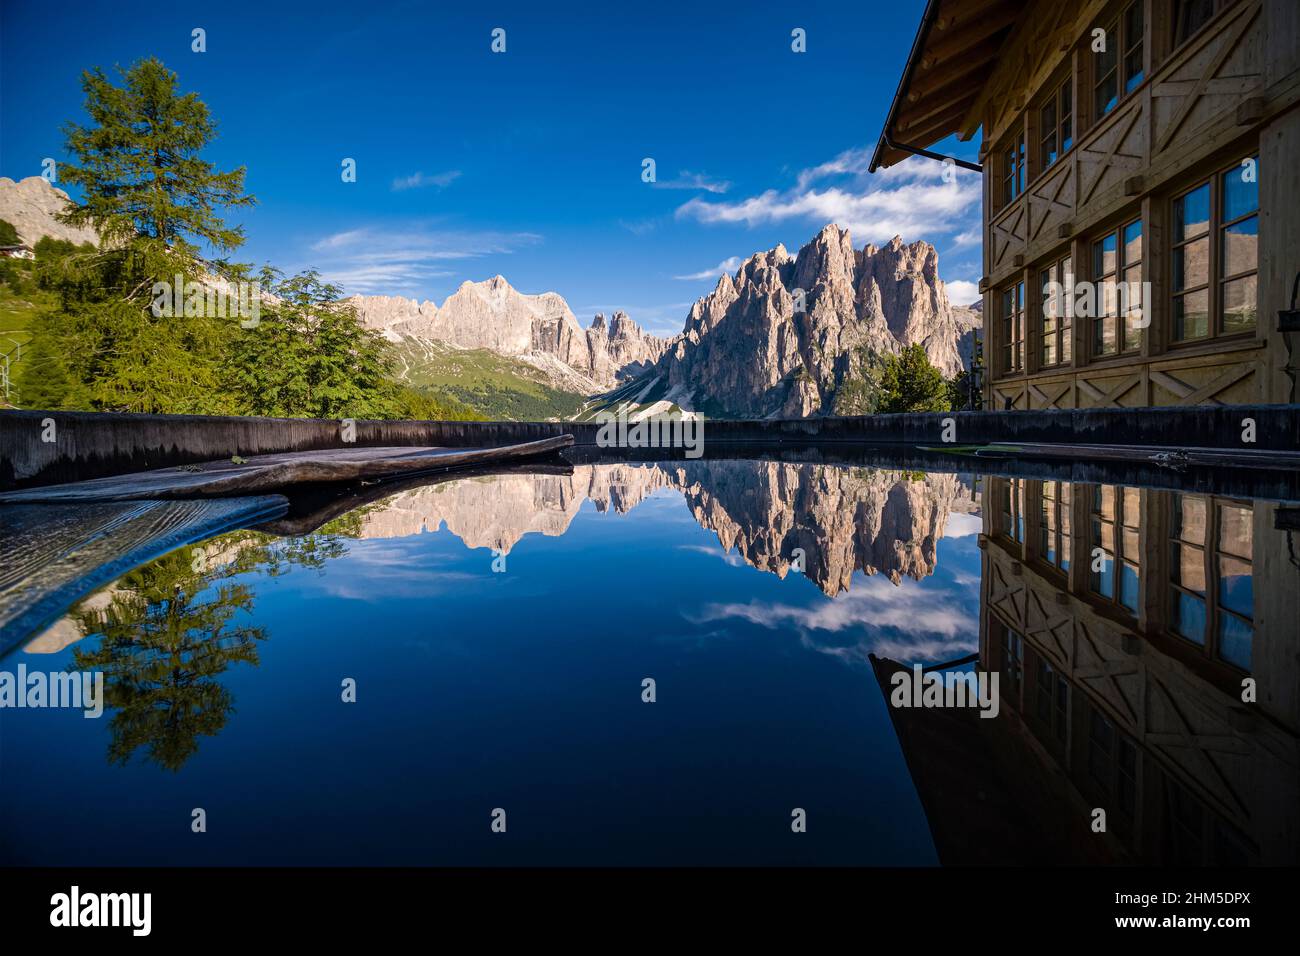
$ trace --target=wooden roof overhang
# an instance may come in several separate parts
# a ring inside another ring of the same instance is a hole
[[[925,149],[953,133],[962,133],[965,140],[974,132],[968,121],[996,65],[1002,47],[1031,0],[929,0],[870,165],[870,171],[893,165],[915,153],[941,158]],[[964,166],[978,170],[980,166],[962,162]]]

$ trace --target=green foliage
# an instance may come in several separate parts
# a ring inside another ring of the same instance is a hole
[[[377,419],[396,417],[400,411],[399,388],[391,379],[391,359],[382,337],[358,324],[353,308],[340,300],[338,287],[321,282],[317,273],[310,271],[285,279],[276,270],[263,270],[262,288],[279,300],[265,302],[258,326],[240,330],[233,343],[229,384],[242,414],[285,417]]]
[[[948,385],[940,371],[931,364],[923,346],[919,343],[904,347],[900,355],[885,354],[880,364],[880,377],[881,395],[876,411],[888,413],[945,411],[949,409]]]
[[[837,416],[860,416],[872,414],[877,410],[882,394],[879,357],[873,353],[864,351],[852,357],[856,369],[842,380],[833,397],[831,413]]]
[[[99,68],[82,73],[82,86],[91,123],[83,126],[72,122],[64,126],[68,150],[78,161],[60,167],[61,178],[81,188],[85,199],[65,214],[64,221],[79,225],[92,223],[110,245],[142,234],[179,250],[193,251],[187,242],[191,237],[225,251],[243,244],[243,228],[227,226],[215,211],[218,206],[239,207],[254,205],[256,199],[243,193],[245,168],[222,173],[197,154],[213,140],[216,129],[207,107],[195,93],[179,94],[176,75],[154,57],[136,62],[129,70],[119,70],[124,85],[115,87]]]
[[[398,417],[408,420],[425,421],[469,421],[484,420],[484,416],[472,408],[446,395],[442,395],[409,386],[403,386],[399,395],[400,408]]]
[[[0,219],[0,246],[8,246],[21,244],[16,228],[12,224],[5,220]]]
[[[18,382],[24,407],[153,413],[234,414],[238,405],[223,386],[230,342],[238,323],[210,316],[183,318],[153,315],[148,292],[156,276],[196,276],[193,261],[151,238],[138,237],[115,248],[93,251],[77,250],[37,260],[37,285],[57,296],[59,307],[40,313],[30,326],[33,334]]]

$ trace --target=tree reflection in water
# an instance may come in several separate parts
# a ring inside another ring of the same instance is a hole
[[[85,635],[101,635],[97,647],[73,650],[76,670],[104,672],[106,706],[112,710],[108,759],[111,764],[126,764],[138,749],[159,766],[176,772],[197,751],[200,737],[219,734],[234,709],[234,697],[219,679],[234,664],[259,665],[259,642],[269,639],[265,628],[241,623],[249,618],[255,599],[253,580],[258,573],[277,578],[294,567],[318,569],[347,552],[346,538],[355,536],[357,516],[350,515],[305,538],[279,539],[249,530],[221,536],[203,545],[179,549],[122,577],[111,586],[111,602],[97,608],[77,607],[70,615]]]

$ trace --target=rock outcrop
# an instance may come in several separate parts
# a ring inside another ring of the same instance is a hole
[[[41,176],[31,176],[17,182],[0,176],[0,220],[6,220],[14,226],[22,242],[32,246],[44,237],[70,241],[79,245],[86,242],[98,245],[99,237],[94,228],[70,226],[59,221],[56,217],[71,203],[67,193],[55,187]]]
[[[693,305],[684,329],[653,371],[666,387],[665,398],[714,415],[801,417],[834,412],[839,389],[859,376],[873,353],[898,353],[904,345],[921,344],[934,365],[949,378],[964,368],[958,342],[968,330],[952,307],[938,272],[938,253],[929,242],[904,243],[899,236],[883,247],[871,245],[855,251],[849,232],[829,224],[793,258],[783,246],[749,257],[733,276],[724,274],[713,291]]]
[[[531,295],[518,292],[500,275],[482,282],[465,282],[439,306],[432,302],[385,296],[354,296],[349,299],[364,325],[383,333],[390,341],[399,342],[408,339],[439,342],[461,349],[487,349],[502,355],[528,360],[574,387],[587,383],[592,391],[612,387],[622,379],[642,372],[661,356],[668,342],[646,333],[623,312],[616,312],[608,327],[603,315],[597,315],[590,328],[583,330],[564,298],[553,292]]]

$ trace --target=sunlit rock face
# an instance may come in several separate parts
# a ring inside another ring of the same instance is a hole
[[[439,342],[459,349],[487,349],[505,356],[524,359],[552,372],[558,384],[595,391],[616,385],[620,379],[644,370],[663,353],[668,341],[649,335],[620,310],[607,326],[603,313],[596,316],[590,328],[584,330],[563,297],[553,292],[531,295],[518,292],[500,275],[481,282],[465,282],[439,306],[431,301],[420,302],[398,296],[354,296],[348,299],[365,326],[381,332],[391,341]]]
[[[6,177],[0,177],[0,219],[12,223],[22,243],[33,246],[44,237],[70,241],[79,245],[86,242],[98,245],[100,236],[90,226],[73,226],[62,223],[57,217],[71,204],[68,194],[54,186],[41,176],[30,176],[16,182]]]
[[[904,243],[898,236],[882,247],[854,248],[849,231],[830,224],[792,257],[783,246],[750,256],[733,275],[723,275],[714,290],[694,304],[681,335],[674,340],[654,371],[667,385],[668,395],[686,406],[740,417],[800,417],[837,411],[835,399],[842,386],[861,375],[868,354],[898,353],[903,346],[922,344],[932,364],[950,378],[964,366],[959,343],[979,317],[969,310],[954,311],[938,271],[938,253],[929,242]]]

